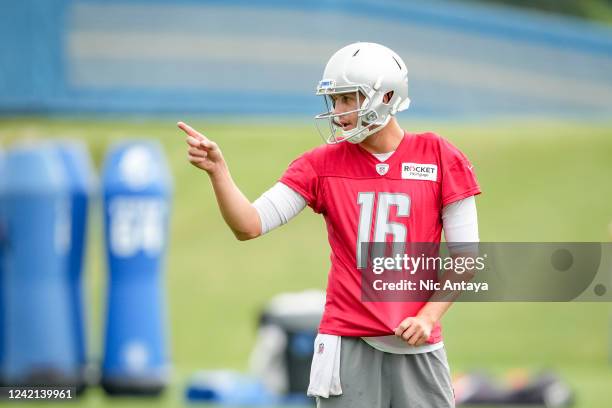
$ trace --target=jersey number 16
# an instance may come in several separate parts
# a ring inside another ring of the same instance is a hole
[[[369,242],[380,243],[384,243],[388,234],[392,235],[392,241],[396,243],[405,243],[407,234],[406,226],[401,223],[389,221],[389,211],[391,206],[397,206],[397,217],[408,217],[410,213],[411,202],[409,194],[397,193],[379,192],[376,198],[376,193],[372,192],[359,192],[357,202],[360,207],[356,255],[358,269],[367,267],[366,260],[368,256],[367,251],[368,245],[362,245]],[[374,237],[370,236],[372,222],[375,203],[377,197],[375,226],[374,229]]]

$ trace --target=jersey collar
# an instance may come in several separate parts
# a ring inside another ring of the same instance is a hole
[[[374,165],[382,163],[388,164],[389,166],[393,166],[397,162],[401,156],[401,152],[405,147],[410,136],[408,132],[404,131],[403,137],[396,149],[394,153],[384,161],[379,160],[371,153],[362,147],[358,144],[353,145],[364,158],[369,161]],[[371,167],[374,169],[374,166]]]

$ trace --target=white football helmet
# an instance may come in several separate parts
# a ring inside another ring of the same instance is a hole
[[[408,74],[406,66],[401,58],[389,48],[376,43],[358,42],[343,47],[332,56],[326,65],[323,76],[317,87],[316,95],[323,95],[327,111],[315,116],[315,121],[318,130],[326,143],[331,144],[347,141],[354,143],[359,143],[386,126],[393,115],[408,108],[410,103],[408,96]],[[336,114],[334,110],[334,102],[330,96],[353,92],[358,102],[360,92],[364,101],[355,110]],[[357,125],[352,129],[344,131],[338,122],[338,118],[356,112],[358,116]],[[383,103],[383,96],[389,92],[394,92],[388,103]],[[324,127],[320,126],[321,120],[326,122]]]

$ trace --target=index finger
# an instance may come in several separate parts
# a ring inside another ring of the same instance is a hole
[[[403,321],[399,326],[395,328],[394,333],[397,336],[402,336],[403,333],[412,325],[412,321],[411,319],[407,319],[407,321]]]
[[[200,133],[194,129],[190,126],[183,122],[179,121],[177,124],[178,127],[190,136],[196,138],[196,139],[201,140],[205,139],[205,137]]]

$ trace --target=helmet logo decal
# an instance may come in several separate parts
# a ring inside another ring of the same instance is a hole
[[[321,90],[332,89],[336,87],[336,80],[324,79],[319,82],[318,89]]]

